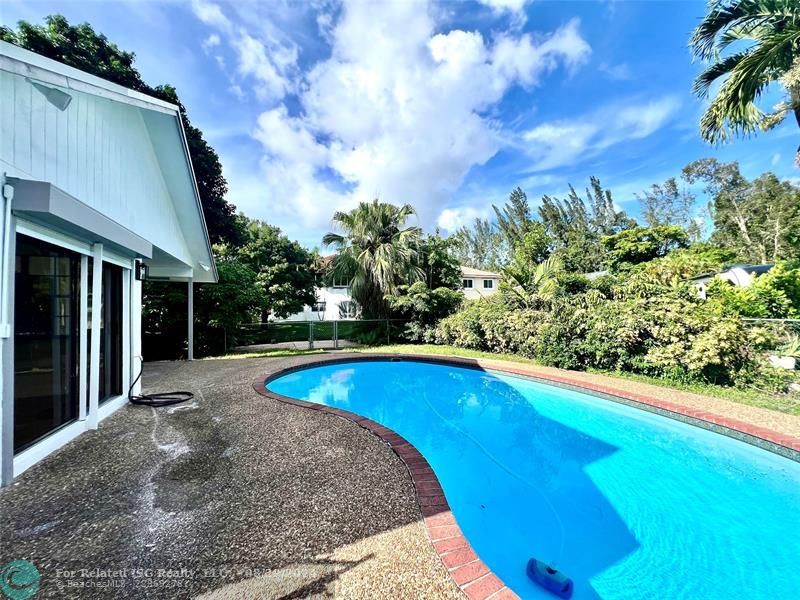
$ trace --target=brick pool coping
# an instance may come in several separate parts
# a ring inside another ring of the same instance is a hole
[[[800,461],[800,438],[784,434],[762,427],[643,395],[608,386],[591,383],[566,376],[537,372],[518,365],[487,363],[479,359],[409,354],[360,354],[334,357],[319,355],[304,363],[281,369],[255,381],[252,386],[260,395],[288,404],[344,418],[370,431],[390,447],[406,465],[415,488],[416,499],[422,513],[426,531],[433,547],[454,582],[470,600],[507,600],[519,598],[478,557],[461,531],[450,508],[435,472],[421,453],[401,435],[377,422],[352,412],[277,394],[266,389],[269,382],[287,374],[325,364],[405,360],[457,366],[516,375],[568,388],[591,393],[596,396],[634,406],[732,437],[776,453],[796,461]]]

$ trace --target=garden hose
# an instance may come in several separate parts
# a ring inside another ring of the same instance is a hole
[[[143,357],[140,356],[140,371],[136,378],[132,383],[129,389],[128,398],[131,404],[148,406],[156,408],[178,404],[193,399],[194,395],[192,392],[184,391],[158,392],[160,393],[133,395],[133,388],[140,379],[143,372]]]

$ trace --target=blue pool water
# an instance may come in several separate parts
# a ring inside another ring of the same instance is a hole
[[[424,455],[438,476],[459,525],[481,559],[522,598],[555,598],[528,581],[525,574],[526,561],[533,556],[555,564],[575,581],[575,599],[800,599],[800,464],[719,434],[596,397],[503,374],[426,363],[377,361],[321,366],[289,374],[267,384],[272,392],[344,409],[370,418],[400,433]]]

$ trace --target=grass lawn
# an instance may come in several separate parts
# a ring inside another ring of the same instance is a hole
[[[687,391],[758,407],[766,408],[793,415],[800,416],[800,394],[773,394],[761,390],[726,387],[711,384],[695,383],[690,384],[631,373],[590,370],[592,372],[664,387]],[[449,346],[404,344],[406,345],[391,345],[358,349],[355,351],[372,352],[431,354],[448,355],[471,358],[494,359],[526,364],[537,364],[535,361],[515,355],[479,351]]]
[[[200,360],[240,359],[245,358],[279,358],[310,354],[319,354],[325,351],[321,349],[307,349],[303,350],[289,349],[276,349],[272,350],[268,350],[252,352],[243,352],[207,357]]]

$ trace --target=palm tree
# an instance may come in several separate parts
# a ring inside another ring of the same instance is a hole
[[[710,0],[708,14],[693,32],[690,45],[695,56],[711,64],[695,79],[694,92],[701,97],[707,97],[712,84],[722,77],[723,82],[701,119],[700,126],[702,137],[712,143],[724,142],[731,134],[748,135],[758,128],[766,130],[781,122],[789,113],[793,113],[800,127],[800,2],[796,0]],[[767,86],[777,80],[786,88],[787,98],[768,115],[754,104]]]
[[[530,308],[540,300],[552,300],[558,288],[557,275],[563,268],[563,264],[558,258],[551,256],[538,264],[525,260],[518,254],[514,261],[502,269],[503,277],[501,281],[501,288],[516,297],[526,308]]]
[[[324,246],[333,246],[337,253],[333,261],[333,277],[350,281],[351,293],[366,318],[380,318],[388,316],[389,309],[384,296],[396,293],[399,285],[409,284],[424,279],[424,273],[418,265],[418,247],[421,237],[421,228],[414,226],[406,227],[407,218],[417,213],[410,205],[397,206],[387,203],[381,203],[376,199],[370,203],[360,203],[358,207],[349,212],[337,211],[333,217],[333,223],[342,233],[327,233],[322,240]]]

